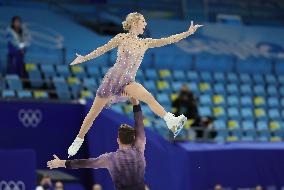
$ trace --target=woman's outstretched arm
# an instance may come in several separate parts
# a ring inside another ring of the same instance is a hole
[[[170,44],[175,43],[185,38],[194,33],[197,29],[198,28],[202,26],[203,25],[193,25],[193,24],[192,20],[191,23],[190,27],[187,31],[177,34],[164,38],[158,39],[147,38],[145,39],[148,47],[151,48],[164,46]]]
[[[70,65],[73,65],[81,63],[92,59],[98,57],[103,54],[112,49],[118,46],[120,42],[123,37],[123,34],[118,34],[113,38],[110,41],[104,45],[99,47],[90,53],[84,56],[77,54],[76,53],[77,57]]]

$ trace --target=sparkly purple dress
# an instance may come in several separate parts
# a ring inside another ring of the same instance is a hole
[[[111,104],[127,100],[128,98],[122,96],[125,86],[135,81],[136,73],[141,63],[144,56],[145,52],[148,48],[160,47],[169,44],[177,42],[182,39],[185,38],[191,34],[189,31],[182,33],[170,36],[170,37],[158,39],[146,38],[140,38],[130,33],[122,33],[117,35],[106,44],[104,46],[100,47],[91,53],[86,56],[86,60],[88,60],[101,55],[106,52],[116,47],[118,47],[116,63],[114,65],[106,74],[103,79],[102,82],[97,91],[97,96],[102,98],[106,98],[111,97],[111,100],[109,101],[107,106],[110,106]]]

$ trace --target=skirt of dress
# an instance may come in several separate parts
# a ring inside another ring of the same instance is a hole
[[[96,95],[101,98],[107,98],[111,97],[110,101],[107,103],[105,107],[109,107],[113,104],[120,102],[124,102],[128,100],[129,98],[125,96],[123,96],[124,88],[129,84],[135,81],[132,77],[128,75],[115,72],[113,68],[111,68],[107,73],[103,79],[101,84],[98,89]]]

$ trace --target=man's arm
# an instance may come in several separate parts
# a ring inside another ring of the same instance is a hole
[[[95,169],[102,168],[108,168],[108,160],[109,154],[102,154],[102,155],[96,158],[84,159],[66,160],[60,160],[55,154],[54,156],[54,160],[49,161],[47,162],[47,166],[51,169],[63,167],[71,169],[86,168],[91,168]]]
[[[139,148],[140,150],[140,151],[144,152],[145,148],[146,140],[144,126],[143,121],[143,117],[141,108],[138,101],[138,103],[133,105],[134,118],[135,122],[135,126],[134,126],[136,134],[135,139],[135,146]]]

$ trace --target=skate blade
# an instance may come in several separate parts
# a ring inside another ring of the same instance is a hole
[[[186,122],[187,118],[185,116],[181,121],[179,125],[178,124],[177,129],[174,133],[174,139],[177,137],[183,128]]]

